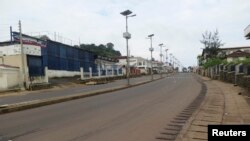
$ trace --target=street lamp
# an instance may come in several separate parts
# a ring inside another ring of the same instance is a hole
[[[127,58],[126,57],[127,64],[126,68],[127,84],[130,85],[130,79],[129,81],[130,73],[130,69],[129,58],[128,43],[128,39],[132,38],[131,37],[131,35],[128,31],[128,21],[127,23],[128,17],[133,17],[137,15],[133,14],[135,15],[129,15],[133,13],[129,10],[127,10],[120,13],[120,14],[124,16],[125,16],[126,20],[126,32],[123,33],[123,36],[126,40]]]
[[[172,57],[173,67],[174,72],[175,70],[175,56]]]
[[[163,57],[162,51],[163,43],[161,43],[160,45],[159,43],[160,49],[160,53],[161,67],[161,79],[162,77],[163,66],[162,55]]]
[[[168,65],[169,67],[168,62],[168,54],[167,53],[168,49],[164,50],[166,51],[166,67],[167,67],[166,71],[168,72]]]
[[[171,52],[169,56],[170,56],[170,62],[171,68],[173,66],[172,62],[173,58],[173,54]]]
[[[154,35],[155,34],[152,34],[148,35],[149,40],[150,38],[151,45],[149,49],[149,50],[151,53],[151,80],[153,80],[153,64],[152,66],[153,62],[152,53],[154,50],[154,48],[152,46],[152,38]]]
[[[168,63],[168,53],[167,55],[168,49],[165,49],[166,55],[166,63]]]

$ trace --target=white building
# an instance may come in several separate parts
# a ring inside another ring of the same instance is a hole
[[[140,57],[130,57],[129,60],[130,69],[139,69],[141,74],[149,74],[151,69],[151,61],[148,60],[144,58]],[[124,69],[122,70],[124,70],[123,73],[126,74],[126,68],[125,68],[127,64],[127,59],[126,61],[127,57],[126,56],[123,56],[116,58],[120,61],[116,64],[122,66],[123,66]]]

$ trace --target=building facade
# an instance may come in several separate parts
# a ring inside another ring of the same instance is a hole
[[[77,75],[81,75],[81,67],[83,70],[84,74],[88,74],[91,70],[91,75],[97,75],[101,70],[113,70],[118,72],[116,65],[115,66],[116,61],[106,57],[101,57],[92,52],[76,47],[68,45],[48,39],[41,39],[26,35],[22,34],[23,48],[23,53],[22,53],[20,41],[20,36],[18,32],[12,32],[12,37],[11,41],[3,42],[0,43],[0,55],[2,59],[0,63],[3,64],[19,67],[24,77],[23,80],[26,84],[24,85],[28,85],[31,83],[39,83],[48,82],[48,78],[59,77],[69,77]],[[100,71],[97,70],[99,66]],[[113,65],[107,65],[111,63]]]

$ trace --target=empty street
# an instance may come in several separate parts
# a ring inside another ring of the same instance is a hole
[[[143,85],[102,95],[62,103],[23,111],[2,115],[0,117],[0,140],[26,141],[30,140],[35,141],[54,141],[58,140],[63,141],[104,141],[148,141],[157,140],[156,138],[172,119],[191,103],[198,95],[201,89],[201,84],[195,79],[195,75],[182,73]]]

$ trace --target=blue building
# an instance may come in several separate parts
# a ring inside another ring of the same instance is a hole
[[[23,81],[27,84],[28,83],[37,83],[48,82],[48,78],[57,77],[68,77],[78,75],[80,75],[80,68],[82,68],[85,73],[89,73],[90,67],[92,70],[92,74],[97,74],[97,65],[95,61],[98,57],[95,53],[85,50],[48,39],[42,39],[22,34],[23,48],[23,56],[21,52],[20,37],[19,32],[12,32],[12,36],[11,41],[0,42],[0,53],[4,61],[3,64],[19,67],[24,75]]]
[[[27,55],[27,65],[29,69],[29,76],[43,76],[45,67],[47,66],[49,71],[49,77],[57,76],[59,77],[68,76],[72,76],[77,75],[80,71],[80,67],[83,67],[84,71],[85,72],[89,72],[89,69],[91,66],[93,73],[97,73],[97,67],[95,63],[95,59],[97,55],[95,53],[78,48],[71,46],[58,42],[47,39],[44,40],[23,34],[23,44],[26,45],[32,45],[39,46],[40,48],[41,54],[40,56],[29,53],[31,54],[26,53]],[[15,32],[12,33],[13,37],[13,42],[15,43],[19,43],[19,33]],[[59,73],[62,72],[62,74]]]

